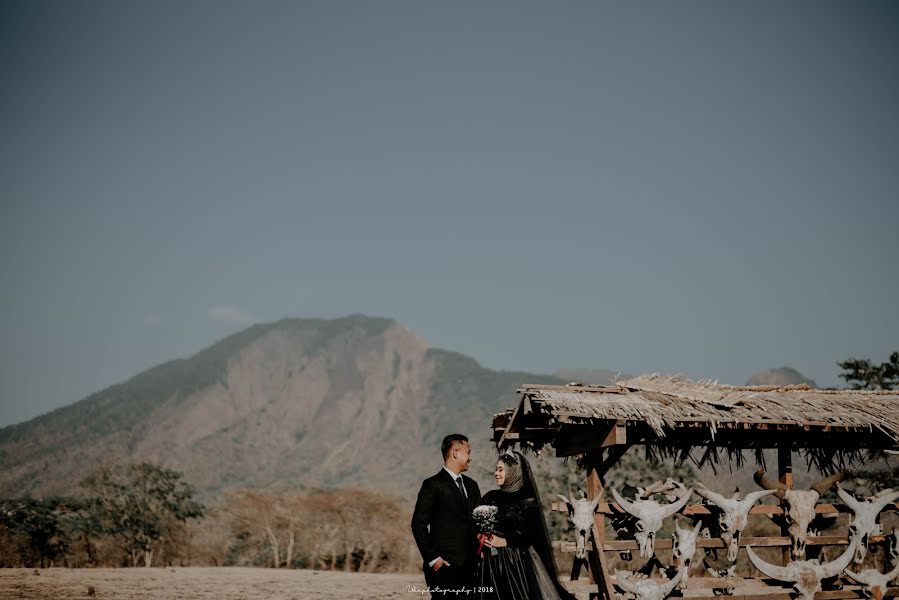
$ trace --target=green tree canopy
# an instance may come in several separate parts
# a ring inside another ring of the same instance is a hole
[[[888,361],[875,366],[869,359],[862,359],[850,358],[836,364],[845,371],[838,376],[843,379],[854,389],[878,390],[876,389],[893,390],[899,383],[899,352],[893,352]]]
[[[193,498],[194,492],[190,485],[183,480],[181,473],[145,462],[122,465],[111,465],[103,467],[85,479],[81,484],[94,494],[101,532],[119,540],[124,550],[130,554],[134,567],[143,557],[145,566],[151,566],[154,549],[163,539],[171,537],[176,526],[190,519],[203,517],[204,507]]]

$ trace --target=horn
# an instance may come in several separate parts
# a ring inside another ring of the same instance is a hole
[[[681,580],[685,572],[685,567],[680,569],[674,577],[665,584],[660,585],[660,589],[664,591],[663,598],[667,596]]]
[[[694,526],[693,533],[697,535],[698,535],[700,530],[702,526],[702,521],[697,521],[696,525]]]
[[[700,483],[697,485],[702,487],[696,487],[695,492],[700,496],[707,499],[717,506],[721,506],[726,498],[722,495],[717,493],[710,490]]]
[[[571,504],[568,498],[568,497],[565,496],[561,494],[556,494],[556,496],[560,498],[566,505],[570,507]]]
[[[857,512],[861,504],[857,499],[843,489],[841,485],[838,482],[836,485],[837,490],[837,494],[840,499],[855,512]]]
[[[636,593],[636,586],[630,582],[616,569],[615,572],[615,577],[616,585],[626,591],[632,593]]]
[[[898,575],[899,577],[899,563],[897,563],[897,564],[891,571],[886,574],[887,580],[889,582],[893,581]]]
[[[878,513],[889,504],[896,501],[899,497],[899,491],[880,496],[875,502],[875,505],[879,506],[877,511]]]
[[[759,558],[752,549],[751,546],[746,546],[746,551],[753,565],[762,573],[767,576],[780,581],[794,581],[790,577],[786,568],[768,563]]]
[[[769,490],[775,490],[775,494],[780,498],[783,499],[787,490],[787,486],[779,482],[765,476],[766,472],[762,467],[756,471],[753,477],[755,482],[764,489]]]
[[[823,496],[834,484],[845,479],[849,473],[843,471],[827,477],[823,478],[811,486],[810,489],[818,492],[819,496]]]
[[[681,510],[686,504],[689,500],[694,490],[690,487],[681,499],[675,502],[663,507],[664,511],[663,518],[667,518]]]
[[[771,494],[775,494],[775,490],[768,489],[763,491],[752,492],[746,495],[745,501],[749,501],[750,505],[755,504],[758,500]]]
[[[639,512],[637,510],[636,506],[622,497],[615,488],[610,488],[612,495],[618,504],[624,511],[633,516],[640,518]]]
[[[822,564],[821,566],[825,574],[824,578],[833,577],[839,574],[845,569],[847,568],[854,555],[857,542],[854,538],[853,540],[851,540],[847,549],[841,556],[834,560],[834,561]]]

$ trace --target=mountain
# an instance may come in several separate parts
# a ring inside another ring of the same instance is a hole
[[[757,372],[750,376],[745,385],[762,385],[783,386],[801,384],[806,384],[812,387],[817,387],[816,383],[811,379],[806,378],[796,370],[785,365],[784,367]]]
[[[465,355],[430,347],[426,341],[393,320],[356,315],[338,319],[290,319],[252,326],[188,358],[171,361],[31,421],[0,429],[0,497],[76,493],[78,481],[105,461],[150,460],[181,471],[205,496],[231,486],[273,487],[359,485],[382,488],[415,489],[422,478],[436,471],[442,462],[438,448],[443,435],[453,432],[467,433],[473,444],[473,461],[483,482],[492,472],[491,415],[517,403],[516,388],[520,383],[565,383],[553,376],[489,370]]]

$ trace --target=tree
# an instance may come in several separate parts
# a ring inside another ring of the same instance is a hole
[[[860,389],[874,390],[879,389],[890,390],[899,385],[899,352],[892,352],[889,362],[882,363],[878,366],[872,364],[869,359],[862,359],[850,358],[836,364],[845,371],[838,376],[845,380],[853,389],[862,390]]]
[[[71,498],[48,497],[41,499],[25,498],[0,502],[0,524],[13,536],[18,536],[28,542],[28,546],[20,548],[20,555],[24,563],[28,562],[27,554],[29,550],[37,553],[37,558],[41,568],[64,554],[71,544],[71,535],[74,531],[76,517],[85,504],[82,500]]]
[[[225,503],[225,512],[229,515],[232,529],[238,533],[247,532],[261,545],[265,546],[269,551],[273,568],[279,568],[283,563],[289,568],[292,562],[297,530],[302,525],[300,500],[296,495],[268,491],[248,490],[238,490],[228,494]]]
[[[130,555],[133,567],[143,558],[145,567],[151,566],[154,552],[162,540],[170,538],[174,533],[175,528],[189,519],[203,517],[205,507],[193,499],[193,489],[182,478],[182,474],[153,464],[144,462],[125,465],[111,465],[103,467],[83,481],[82,485],[94,494],[101,532],[118,539],[123,549]]]

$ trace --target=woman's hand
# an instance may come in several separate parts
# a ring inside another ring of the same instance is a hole
[[[485,543],[487,546],[495,548],[505,547],[509,546],[505,538],[496,535],[492,535],[487,538]]]

